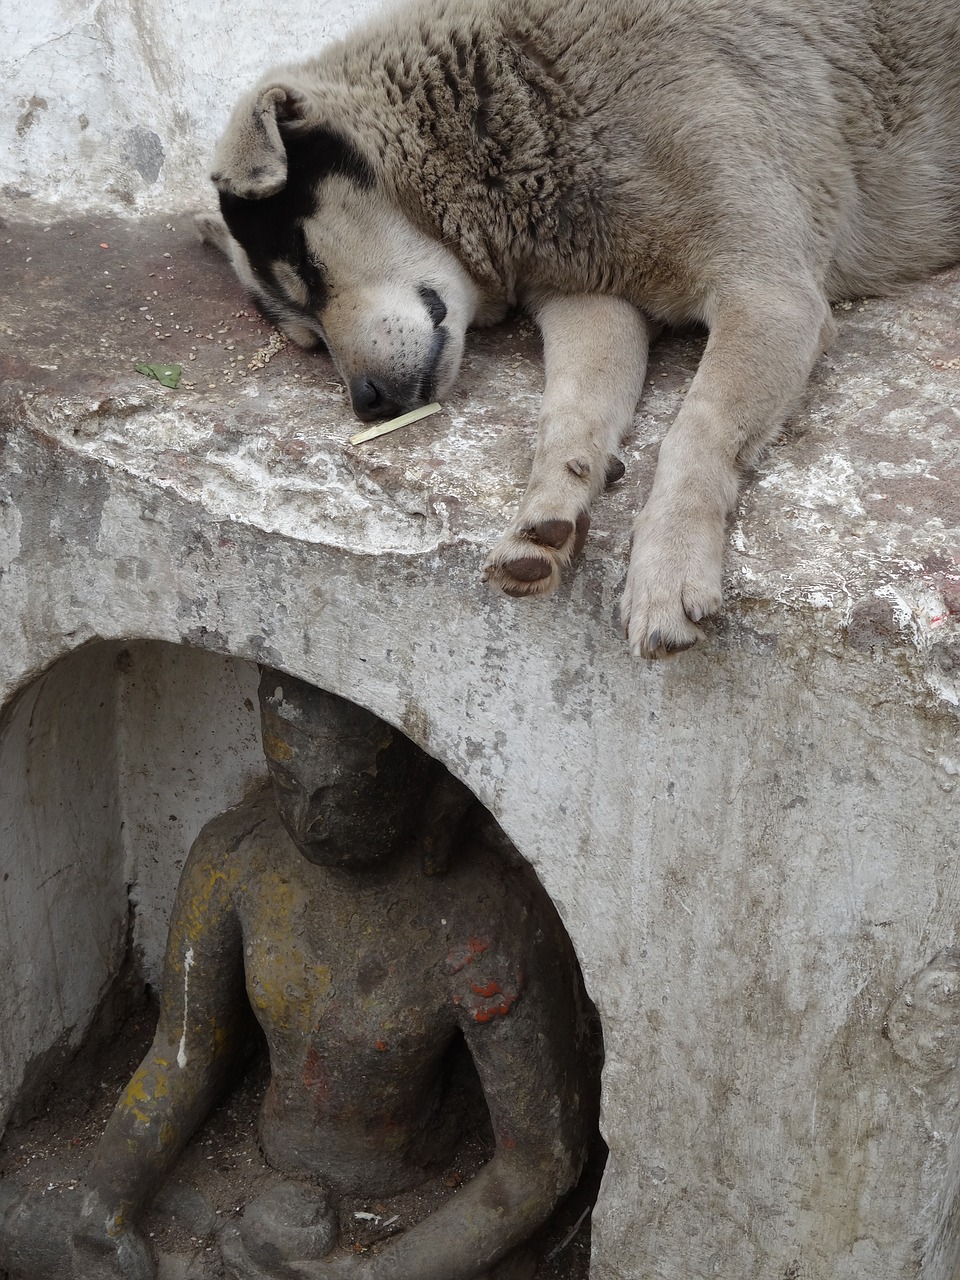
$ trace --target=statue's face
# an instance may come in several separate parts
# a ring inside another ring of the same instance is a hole
[[[268,703],[262,703],[263,744],[279,814],[294,843],[308,860],[319,865],[347,868],[366,867],[382,862],[396,853],[410,830],[413,794],[420,787],[407,785],[403,770],[396,767],[409,744],[396,744],[397,733],[383,722],[371,734],[368,717],[362,728],[367,732],[356,732],[336,718],[321,724],[300,715],[289,719]]]

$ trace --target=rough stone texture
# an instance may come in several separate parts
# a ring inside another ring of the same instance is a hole
[[[241,799],[266,776],[260,741],[256,668],[247,663],[226,661],[219,655],[196,649],[142,643],[123,646],[116,658],[117,702],[115,728],[117,743],[117,787],[122,804],[124,852],[133,909],[132,938],[144,976],[154,987],[159,985],[169,919],[184,854],[206,822]]]
[[[1,1116],[33,1061],[65,1034],[77,1037],[126,925],[124,885],[144,875],[156,913],[192,833],[159,817],[177,785],[199,819],[235,797],[252,762],[249,669],[227,659],[265,660],[359,701],[403,728],[474,788],[536,868],[573,936],[605,1030],[604,1130],[612,1152],[595,1221],[593,1274],[599,1280],[952,1279],[960,1256],[954,1009],[959,970],[956,783],[960,767],[959,273],[838,311],[839,339],[818,366],[805,404],[750,483],[732,528],[727,611],[698,649],[665,664],[633,664],[614,625],[632,513],[649,484],[659,439],[691,377],[702,345],[695,336],[666,341],[656,353],[621,484],[601,498],[578,573],[548,602],[497,600],[478,581],[483,555],[523,490],[541,381],[537,340],[524,326],[474,337],[462,379],[443,413],[364,447],[347,443],[354,426],[326,358],[281,349],[184,223],[99,220],[7,226],[3,233],[0,419],[0,705],[69,653],[60,671],[89,711],[126,640],[167,641],[207,653],[126,645],[170,706],[139,763],[103,763],[102,789],[140,816],[139,841],[99,838],[99,822],[85,812],[70,855],[104,889],[83,901],[111,903],[113,947],[60,1014],[32,1012],[34,984],[75,983],[28,934],[31,963],[0,988]],[[13,772],[0,774],[0,904],[43,916],[48,848],[65,819],[31,814]],[[179,723],[201,744],[211,714],[238,754],[187,781],[169,777]],[[150,719],[148,699],[129,698],[123,670],[116,674],[128,745]],[[183,363],[186,381],[170,391],[132,371],[143,358]],[[4,720],[2,748],[15,760],[30,740],[23,701]],[[221,696],[200,702],[197,661],[217,680]],[[160,928],[141,930],[152,964]],[[93,783],[71,773],[87,810]]]
[[[69,1048],[69,1034],[77,1024],[85,1026],[93,1007],[123,958],[127,932],[127,897],[124,879],[115,873],[122,847],[113,727],[116,693],[110,668],[86,651],[73,659],[70,670],[59,667],[0,714],[0,988],[0,1124],[19,1102],[29,1106],[32,1093]],[[6,614],[2,634],[7,639],[12,618]]]
[[[206,197],[209,154],[239,92],[267,67],[314,51],[378,6],[378,0],[279,0],[268,9],[227,3],[194,4],[189,0],[126,0],[121,4],[84,0],[45,0],[40,4],[6,4],[0,14],[0,74],[5,90],[0,106],[0,211],[29,207],[34,200],[63,202],[71,208],[144,212],[183,207]]]

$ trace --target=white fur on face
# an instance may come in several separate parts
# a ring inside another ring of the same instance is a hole
[[[461,361],[466,331],[477,315],[479,291],[451,252],[420,232],[374,191],[360,188],[349,180],[334,177],[322,184],[319,210],[303,226],[310,257],[323,266],[328,288],[327,303],[317,318],[333,358],[348,387],[357,379],[372,378],[388,387],[401,407],[445,394],[455,380]],[[423,290],[432,290],[444,304],[445,314],[437,325],[423,296]]]

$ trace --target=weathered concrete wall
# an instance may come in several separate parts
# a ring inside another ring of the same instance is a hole
[[[256,666],[192,648],[149,643],[124,645],[117,668],[118,713],[117,718],[118,785],[123,817],[123,867],[134,910],[132,943],[138,950],[145,977],[154,984],[159,982],[170,911],[184,854],[206,821],[239,801],[250,784],[266,775],[259,738]]]
[[[593,1274],[601,1280],[814,1278],[818,1280],[954,1280],[960,1246],[955,1217],[960,1169],[956,1124],[960,910],[955,786],[960,772],[960,510],[955,272],[893,301],[838,311],[841,335],[815,375],[808,403],[749,486],[733,528],[726,615],[699,649],[661,666],[630,662],[614,623],[632,510],[649,484],[656,444],[696,366],[696,340],[667,343],[655,357],[622,484],[602,498],[579,571],[553,600],[536,603],[491,598],[479,581],[479,566],[525,478],[541,369],[528,330],[475,337],[461,384],[442,415],[360,449],[345,443],[352,425],[326,359],[275,349],[220,266],[169,224],[95,223],[11,229],[0,272],[19,338],[2,351],[0,499],[0,702],[85,641],[160,640],[207,651],[195,660],[135,647],[139,686],[120,697],[129,714],[119,790],[138,824],[142,902],[162,905],[192,832],[254,765],[242,674],[227,658],[275,662],[378,711],[447,763],[487,803],[540,873],[574,939],[605,1028],[604,1130],[612,1152],[596,1220]],[[188,367],[176,393],[138,379],[132,361],[162,350]],[[30,974],[0,991],[0,1037],[33,988]],[[141,763],[129,763],[129,740],[163,706]],[[215,738],[221,752],[211,776],[190,764]],[[33,1055],[59,1035],[57,1020],[32,1034]],[[0,846],[0,878],[19,858],[15,843]],[[196,781],[160,777],[171,766],[195,769]],[[44,981],[56,985],[52,959],[39,958]],[[155,956],[156,921],[141,936]]]
[[[192,649],[146,643],[124,645],[95,641],[66,656],[9,704],[0,724],[0,998],[0,1127],[33,1087],[47,1085],[81,1040],[130,943],[137,951],[147,981],[158,982],[170,908],[183,855],[204,822],[241,798],[247,785],[264,774],[255,709],[256,667]]]
[[[82,650],[32,685],[0,716],[0,988],[0,1125],[7,1119],[21,1092],[45,1081],[50,1066],[77,1044],[125,952],[128,910],[124,876],[116,746],[116,700],[111,651]]]
[[[192,244],[185,218],[121,224],[99,215],[206,206],[208,152],[238,91],[267,64],[316,48],[372,3],[286,1],[269,13],[237,4],[42,2],[0,15],[0,213],[10,218],[0,251],[0,905],[0,1123],[45,1056],[79,1037],[122,953],[133,887],[136,940],[155,973],[177,867],[202,820],[238,797],[257,766],[252,661],[269,660],[372,707],[444,760],[488,803],[543,878],[572,934],[605,1026],[604,1127],[612,1151],[595,1225],[596,1280],[953,1280],[960,1255],[958,1115],[960,889],[955,787],[960,773],[960,434],[957,272],[891,301],[839,310],[840,338],[817,369],[807,407],[764,463],[736,518],[727,570],[729,610],[699,650],[663,666],[630,663],[614,626],[631,514],[650,480],[656,444],[696,366],[697,342],[674,342],[657,355],[627,457],[627,481],[603,498],[579,573],[551,602],[491,600],[477,568],[523,485],[541,375],[530,333],[477,338],[446,414],[360,451],[344,444],[351,425],[329,364],[275,349],[221,269]],[[187,375],[175,394],[139,380],[132,364],[145,358],[180,360]],[[70,210],[96,210],[97,217],[56,224]]]
[[[185,0],[42,0],[32,4],[6,3],[0,13],[0,78],[5,90],[0,106],[0,211],[27,213],[44,202],[72,209],[153,211],[209,204],[207,176],[210,149],[240,91],[270,65],[310,53],[376,6],[375,0],[279,0],[267,9],[230,0],[201,5]]]

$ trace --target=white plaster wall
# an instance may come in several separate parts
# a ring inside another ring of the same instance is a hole
[[[269,65],[306,56],[349,28],[361,15],[378,7],[376,0],[278,0],[267,7],[228,0],[199,4],[186,0],[40,0],[30,4],[6,0],[0,7],[0,84],[0,210],[27,216],[49,203],[64,209],[145,212],[206,206],[212,201],[207,176],[211,149],[237,96]]]
[[[125,951],[128,914],[124,876],[115,733],[114,646],[94,645],[71,656],[25,690],[0,719],[0,1042],[0,1128],[18,1098],[22,1081],[27,1095],[80,1040]]]
[[[957,1112],[950,1006],[932,1023],[932,1052],[886,1037],[887,1009],[936,953],[960,943],[957,838],[952,797],[957,742],[955,717],[891,681],[889,667],[852,656],[813,631],[783,631],[778,648],[728,647],[686,655],[685,662],[639,668],[585,606],[610,594],[586,567],[578,590],[541,612],[486,608],[469,591],[476,558],[456,548],[415,568],[394,555],[358,556],[262,536],[226,522],[215,544],[222,592],[205,613],[208,636],[227,651],[257,657],[270,633],[270,658],[384,713],[456,770],[492,809],[537,868],[570,928],[605,1027],[604,1129],[612,1154],[595,1223],[596,1280],[772,1280],[953,1279],[958,1258],[954,1140]],[[167,517],[115,489],[100,527],[112,532],[95,559],[68,543],[45,548],[50,584],[73,580],[76,600],[100,601],[99,634],[179,636],[191,591],[208,598],[209,565],[164,574],[160,598],[104,590],[123,555],[172,566],[189,536],[173,503]],[[213,654],[208,672],[222,664],[211,698],[197,699],[202,657],[160,654],[132,697],[128,736],[155,716],[148,777],[130,760],[124,765],[157,860],[157,901],[190,835],[164,832],[163,812],[181,784],[170,775],[207,742],[205,723],[219,697],[223,726],[241,726],[245,677]],[[196,821],[222,804],[215,752],[197,782]],[[47,635],[74,631],[79,606],[58,593]],[[293,575],[310,586],[277,614],[278,586]],[[185,752],[167,736],[178,725],[195,745]],[[9,682],[17,656],[0,655],[0,674]],[[23,635],[38,637],[36,618],[25,617]],[[424,614],[446,623],[424,631]]]
[[[148,982],[159,982],[170,908],[186,851],[206,820],[242,799],[247,787],[264,775],[256,707],[257,666],[179,646],[146,642],[127,644],[92,643],[52,667],[13,702],[0,727],[0,1044],[0,1130],[15,1103],[28,1099],[32,1086],[46,1084],[82,1038],[131,941]]]
[[[126,645],[118,671],[118,780],[123,809],[125,866],[135,910],[133,939],[146,979],[155,986],[159,981],[170,912],[184,856],[204,823],[240,800],[248,787],[264,777],[257,704],[257,666],[182,646],[144,642]]]

